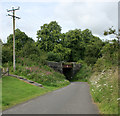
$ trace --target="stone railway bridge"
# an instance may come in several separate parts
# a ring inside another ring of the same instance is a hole
[[[66,77],[66,79],[71,80],[76,73],[80,70],[81,66],[81,64],[77,64],[76,62],[57,62],[49,61],[48,63],[47,61],[47,65],[52,68],[56,71],[57,71],[65,75]]]

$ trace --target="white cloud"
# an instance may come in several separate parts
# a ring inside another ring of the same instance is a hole
[[[117,18],[118,20],[117,13],[117,3],[99,3],[87,2],[81,3],[83,2],[76,3],[72,2],[74,3],[66,3],[64,4],[62,3],[57,6],[56,7],[56,11],[55,9],[56,16],[61,18],[61,22],[62,21],[64,22],[64,26],[63,29],[66,26],[71,25],[71,27],[74,26],[72,27],[76,26],[76,28],[80,28],[83,29],[88,28],[92,30],[94,34],[102,35],[105,29],[106,30],[113,25],[117,30]]]
[[[2,9],[0,6],[0,14],[3,18],[0,18],[0,25],[2,28],[0,32],[0,37],[1,35],[2,40],[6,41],[7,36],[12,33],[12,21],[10,17],[6,17],[7,13],[6,9],[12,8],[10,7],[13,6],[17,7],[20,6],[20,10],[16,12],[16,15],[21,17],[21,19],[20,20],[16,20],[16,28],[18,28],[29,36],[36,40],[36,34],[38,29],[44,24],[56,20],[58,23],[62,28],[62,32],[66,32],[69,30],[77,28],[82,29],[82,30],[87,28],[91,30],[94,34],[99,36],[102,37],[105,29],[106,31],[109,27],[114,26],[117,30],[118,15],[117,17],[118,12],[117,7],[117,0],[113,2],[112,1],[114,0],[97,0],[97,2],[92,0],[92,2],[89,0],[5,0],[1,0],[0,5],[2,5]]]

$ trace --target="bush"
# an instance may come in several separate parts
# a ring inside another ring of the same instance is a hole
[[[33,43],[29,42],[27,42],[24,46],[22,50],[20,51],[18,51],[17,55],[20,57],[24,57],[29,58],[33,61],[44,64],[46,63],[47,56],[45,52],[39,49],[35,44],[36,43],[31,42]]]
[[[82,67],[81,67],[79,72],[77,73],[76,74],[73,78],[72,81],[88,81],[88,78],[91,76],[92,72],[92,68],[85,63],[84,61],[80,60],[77,62],[82,64]]]
[[[2,63],[11,62],[12,62],[13,58],[13,56],[12,49],[9,47],[5,45],[2,47]]]
[[[59,54],[52,52],[48,52],[47,56],[48,54],[48,56],[47,60],[50,61],[54,61],[58,62],[61,61],[61,56],[60,58]]]

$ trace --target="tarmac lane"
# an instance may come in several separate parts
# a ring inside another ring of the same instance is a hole
[[[71,84],[65,87],[54,91],[38,97],[34,99],[30,100],[26,102],[15,106],[11,108],[4,111],[3,110],[3,114],[99,114],[99,111],[96,105],[96,104],[93,103],[90,93],[89,86],[87,82],[72,82]]]

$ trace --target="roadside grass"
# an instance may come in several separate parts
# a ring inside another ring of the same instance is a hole
[[[118,67],[114,67],[107,69],[100,72],[94,72],[89,81],[90,87],[90,91],[92,95],[94,102],[97,103],[99,109],[101,114],[118,114],[118,100],[119,102],[118,93]]]
[[[61,87],[46,86],[44,86],[44,88],[39,87],[29,84],[26,83],[14,77],[7,76],[3,76],[5,77],[2,77],[2,110],[8,109],[9,108],[15,105],[26,101],[36,97],[42,95],[46,93],[60,88]],[[64,86],[60,86],[62,87]]]

